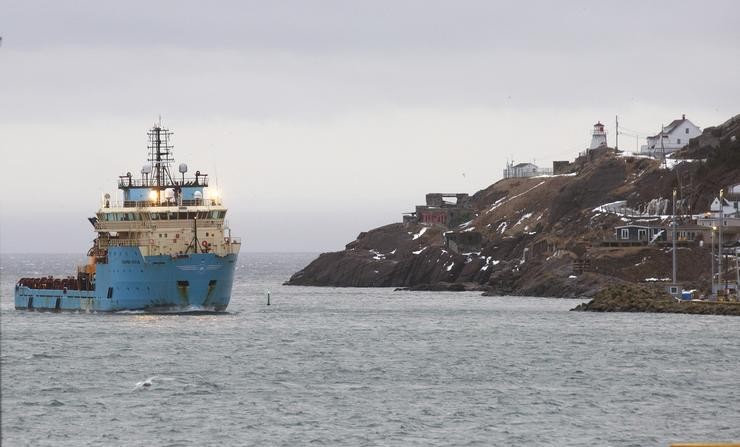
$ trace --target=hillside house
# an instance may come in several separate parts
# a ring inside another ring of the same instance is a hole
[[[690,139],[701,135],[701,129],[683,116],[681,119],[674,120],[655,135],[646,138],[646,145],[641,146],[641,153],[657,157],[662,157],[664,152],[667,155],[680,149],[687,145]]]
[[[619,226],[615,227],[615,240],[622,242],[640,242],[649,243],[661,241],[667,241],[668,237],[667,235],[668,231],[666,228],[659,226],[653,226],[635,225],[629,225]]]
[[[726,194],[724,194],[722,207],[720,204],[720,197],[715,197],[710,206],[710,211],[718,216],[721,209],[725,217],[726,216],[736,216],[740,215],[740,183],[729,187]]]
[[[515,165],[513,162],[509,162],[503,172],[503,178],[521,178],[532,177],[540,175],[552,175],[552,170],[547,168],[541,168],[532,163],[519,163]]]
[[[677,224],[676,231],[676,241],[679,243],[688,243],[702,241],[707,241],[711,240],[711,229],[709,228],[692,223]],[[666,229],[668,242],[672,242],[673,238],[673,231],[669,224]]]
[[[729,187],[721,205],[719,197],[715,197],[710,206],[710,211],[705,213],[691,216],[699,226],[707,228],[716,227],[720,226],[720,209],[722,212],[722,220],[723,232],[728,240],[736,240],[740,239],[740,183]]]

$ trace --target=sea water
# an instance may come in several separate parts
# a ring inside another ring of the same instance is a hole
[[[13,310],[13,284],[19,276],[71,273],[82,258],[68,255],[2,255],[1,313],[2,446],[146,445],[179,446],[222,445],[466,445],[665,446],[672,442],[740,440],[740,321],[739,317],[568,312],[582,300],[517,297],[482,297],[477,293],[395,292],[391,289],[281,287],[281,283],[313,258],[311,254],[241,254],[231,302],[226,315],[180,315],[52,313]],[[266,305],[266,292],[271,292],[271,306]]]

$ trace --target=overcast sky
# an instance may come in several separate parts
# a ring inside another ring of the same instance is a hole
[[[612,145],[615,114],[626,129],[649,134],[684,114],[701,128],[718,124],[740,112],[740,1],[632,2],[354,1],[14,1],[0,0],[0,252],[86,252],[95,233],[85,219],[96,211],[101,193],[114,191],[117,175],[139,171],[146,158],[146,131],[159,116],[174,132],[175,158],[211,175],[222,190],[234,235],[241,236],[247,251],[334,251],[363,231],[399,219],[429,192],[474,192],[499,180],[507,158],[550,166],[552,160],[572,159],[589,144],[593,122],[605,121]],[[619,146],[630,151],[643,142],[623,135]]]

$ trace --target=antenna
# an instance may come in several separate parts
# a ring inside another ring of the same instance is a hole
[[[173,183],[170,171],[170,167],[174,160],[171,151],[174,147],[169,144],[169,137],[173,134],[169,130],[161,127],[161,116],[160,123],[152,128],[147,134],[149,138],[149,143],[148,148],[150,151],[148,161],[152,163],[153,170],[152,177],[153,186],[157,191],[157,200],[161,199],[161,192],[166,186]]]

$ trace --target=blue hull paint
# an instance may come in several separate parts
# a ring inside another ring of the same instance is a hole
[[[35,289],[24,286],[15,286],[15,308],[32,310],[99,311],[143,310],[153,312],[166,311],[184,311],[197,310],[224,311],[229,304],[237,255],[233,254],[218,256],[212,253],[190,254],[175,258],[165,255],[143,257],[138,247],[116,247],[109,250],[107,264],[96,264],[95,291]]]

